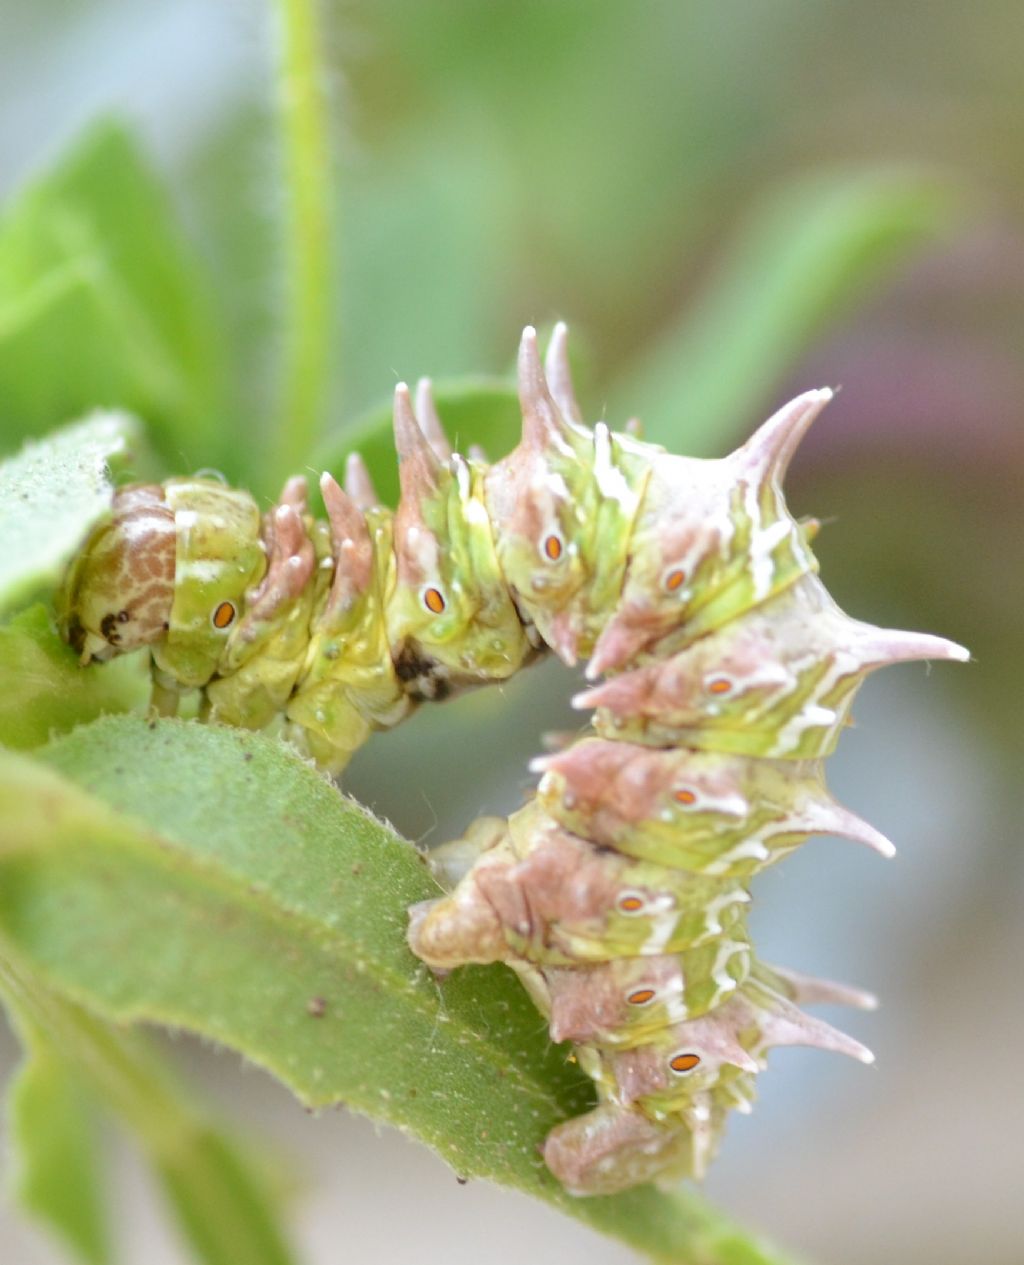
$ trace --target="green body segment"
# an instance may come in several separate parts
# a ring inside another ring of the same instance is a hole
[[[534,653],[501,570],[484,495],[484,472],[480,465],[453,456],[445,469],[430,450],[406,455],[402,465],[403,497],[396,516],[398,576],[384,613],[388,641],[398,661],[404,657],[429,667],[452,685],[504,680],[516,672]]]
[[[309,515],[303,480],[289,480],[278,506],[262,516],[251,497],[200,477],[127,492],[71,570],[60,604],[62,628],[87,661],[142,644],[151,648],[160,705],[169,711],[177,690],[200,689],[207,718],[260,729],[283,716],[289,737],[324,768],[336,773],[373,731],[395,725],[422,701],[509,676],[548,646],[569,664],[585,656],[593,685],[574,701],[597,716],[580,739],[536,764],[543,775],[535,796],[508,820],[485,818],[433,856],[451,894],[411,910],[409,942],[422,961],[444,972],[467,963],[506,962],[516,970],[559,1040],[568,1040],[598,1089],[598,1108],[553,1130],[543,1152],[552,1171],[576,1194],[601,1194],[654,1178],[703,1173],[731,1110],[747,1110],[767,1048],[802,1042],[868,1059],[862,1046],[796,1008],[797,1001],[867,1002],[863,993],[766,967],[754,958],[746,931],[747,880],[816,833],[839,833],[889,855],[888,841],[828,796],[820,768],[846,721],[853,694],[869,670],[900,659],[967,656],[940,638],[883,631],[847,618],[823,590],[809,543],[816,527],[790,517],[780,487],[791,453],[831,394],[811,391],[777,413],[735,454],[714,462],[684,458],[579,420],[560,327],[544,370],[529,329],[520,350],[521,445],[495,465],[451,455],[428,393],[395,392],[395,432],[402,496],[394,513],[377,505],[365,470],[355,461],[343,489],[327,474],[321,483],[328,519]]]
[[[175,518],[176,544],[174,598],[167,637],[152,648],[156,667],[184,688],[204,687],[218,671],[227,649],[230,625],[222,630],[213,624],[216,612],[224,602],[231,602],[237,610],[243,606],[247,591],[262,578],[267,566],[260,538],[261,514],[251,494],[227,488],[218,481],[198,478],[170,480],[164,487],[166,501]]]
[[[401,686],[390,654],[383,614],[395,585],[391,514],[381,509],[366,515],[370,559],[366,586],[350,595],[342,607],[331,606],[325,592],[314,614],[300,685],[286,706],[286,718],[299,730],[310,753],[324,768],[340,769],[376,728],[386,728],[398,723],[411,710],[411,703]]]

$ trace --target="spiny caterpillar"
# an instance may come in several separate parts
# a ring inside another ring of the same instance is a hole
[[[408,939],[416,955],[440,973],[467,963],[508,962],[597,1087],[597,1107],[552,1129],[543,1151],[548,1167],[576,1195],[611,1193],[649,1180],[703,1174],[731,1109],[747,1111],[769,1047],[804,1043],[872,1060],[864,1046],[798,1009],[797,1002],[872,1003],[866,993],[762,964],[752,953],[745,925],[748,879],[817,833],[840,834],[889,855],[893,845],[827,794],[822,773],[865,674],[888,663],[916,659],[967,659],[966,650],[937,636],[881,630],[843,615],[824,589],[809,545],[817,525],[790,517],[779,486],[794,450],[832,393],[811,390],[780,410],[730,457],[689,459],[582,419],[570,383],[564,326],[558,326],[542,368],[534,330],[525,330],[518,360],[523,433],[519,447],[495,465],[451,453],[426,384],[396,390],[393,417],[402,496],[394,513],[380,506],[360,458],[350,457],[344,491],[328,473],[321,480],[327,521],[309,515],[303,478],[288,480],[278,506],[262,516],[252,496],[201,477],[123,489],[69,572],[59,603],[62,631],[86,663],[145,645],[152,656],[155,706],[173,713],[180,691],[199,689],[205,718],[259,729],[282,713],[293,741],[335,773],[373,730],[394,726],[417,704],[477,683],[504,680],[548,646],[569,665],[585,658],[591,686],[573,700],[594,719],[577,741],[534,764],[542,775],[535,796],[509,819],[483,818],[434,858],[451,895],[413,908]]]

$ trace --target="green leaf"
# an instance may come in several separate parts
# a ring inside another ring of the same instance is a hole
[[[912,255],[959,221],[961,200],[948,185],[919,174],[897,171],[841,172],[816,175],[786,184],[754,209],[705,293],[647,355],[616,384],[610,416],[642,416],[650,438],[692,455],[719,455],[723,440],[758,421],[766,401],[810,346]]]
[[[434,397],[448,436],[457,451],[465,453],[470,444],[481,444],[492,460],[501,457],[518,443],[521,431],[521,416],[515,386],[501,378],[471,377],[434,382]],[[390,399],[365,414],[319,447],[312,462],[314,468],[329,470],[340,478],[346,455],[358,451],[365,459],[384,504],[397,504],[399,486],[392,428],[392,404]]]
[[[240,1150],[199,1111],[142,1034],[118,1031],[49,990],[0,935],[0,992],[21,1033],[44,1034],[49,1046],[61,1050],[71,1076],[121,1118],[134,1135],[154,1169],[198,1259],[208,1265],[291,1265],[292,1259],[277,1225],[275,1197],[258,1170],[243,1159]],[[53,1119],[53,1166],[65,1169],[64,1180],[73,1174],[74,1156],[61,1153],[69,1126]]]
[[[28,1211],[48,1225],[89,1265],[105,1265],[110,1259],[109,1233],[97,1174],[95,1115],[91,1098],[71,1064],[37,1025],[13,1012],[26,1056],[9,1089],[8,1108],[9,1134],[14,1167],[11,1183],[12,1196]]]
[[[0,405],[5,445],[48,429],[71,416],[97,406],[124,408],[145,417],[165,455],[176,465],[195,468],[229,455],[228,439],[209,423],[223,414],[222,346],[203,276],[182,237],[166,195],[128,134],[110,122],[89,130],[50,172],[21,192],[0,222]]]
[[[539,1161],[538,1145],[551,1125],[591,1103],[591,1086],[545,1038],[524,992],[504,968],[461,970],[439,985],[405,946],[406,908],[437,890],[417,853],[279,744],[258,735],[179,722],[110,716],[55,742],[41,754],[47,766],[8,754],[0,769],[0,930],[49,985],[114,1021],[153,1021],[187,1029],[229,1045],[282,1079],[309,1107],[341,1102],[428,1141],[462,1175],[489,1178],[524,1189],[657,1258],[701,1265],[750,1264],[780,1260],[732,1228],[689,1192],[668,1196],[648,1187],[611,1198],[576,1200],[565,1194]]]
[[[30,749],[104,713],[142,709],[148,700],[151,685],[148,660],[140,655],[124,656],[83,670],[71,648],[60,640],[53,626],[51,614],[44,605],[35,605],[0,628],[0,678],[5,682],[0,697],[0,743],[16,749]]]
[[[44,439],[26,444],[20,453],[0,464],[0,614],[14,609],[59,580],[65,564],[80,545],[91,526],[109,509],[113,493],[113,473],[135,463],[140,442],[139,426],[131,417],[117,413],[97,413]]]
[[[199,1259],[209,1265],[237,1265],[240,1260],[258,1265],[286,1265],[293,1258],[284,1243],[266,1187],[258,1171],[242,1155],[238,1147],[222,1133],[198,1124],[191,1132],[184,1149],[176,1147],[153,1157],[165,1192]]]

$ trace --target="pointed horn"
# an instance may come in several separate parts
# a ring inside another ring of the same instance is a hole
[[[801,1004],[838,1004],[868,1011],[877,1009],[878,1001],[874,994],[858,988],[827,979],[819,978],[777,966],[769,966],[769,970],[783,981],[794,1001]]]
[[[857,630],[857,643],[856,651],[865,666],[875,667],[898,662],[933,659],[966,662],[970,660],[970,652],[964,647],[950,640],[930,634],[883,629],[861,624]]]
[[[362,521],[358,508],[351,497],[345,493],[330,472],[324,471],[321,476],[319,484],[332,531],[332,540],[337,540],[348,533],[349,524],[354,522],[356,515]]]
[[[774,413],[735,454],[740,461],[752,467],[758,474],[761,481],[772,479],[781,484],[793,455],[812,424],[831,400],[834,393],[829,387],[805,392]]]
[[[892,858],[896,853],[896,848],[888,838],[860,817],[829,797],[809,801],[796,811],[794,824],[815,833],[836,835],[865,845],[886,858]]]
[[[647,630],[641,626],[637,627],[613,619],[601,633],[585,671],[587,681],[594,681],[608,671],[623,667],[643,649],[649,637]]]
[[[427,490],[436,487],[440,473],[440,462],[417,421],[408,387],[405,383],[399,383],[395,389],[393,414],[395,445],[399,460],[399,478],[403,497],[419,498]]]
[[[722,1056],[729,1063],[748,1073],[755,1074],[761,1072],[761,1066],[758,1060],[736,1040],[731,1040],[722,1044]]]
[[[290,505],[298,512],[300,516],[306,514],[308,507],[308,482],[305,476],[300,475],[291,477],[285,482],[278,503]]]
[[[271,618],[287,603],[297,598],[313,574],[316,563],[314,547],[307,535],[301,516],[292,504],[284,503],[276,506],[265,519],[265,539],[268,555],[267,570],[255,590],[249,594],[247,612],[237,631],[242,640],[252,640],[258,625]]]
[[[648,668],[643,667],[620,674],[574,695],[571,701],[573,708],[584,710],[606,707],[619,714],[626,714],[637,709],[648,700],[653,686],[656,682],[656,675]]]
[[[367,538],[366,524],[362,514],[355,502],[339,485],[329,472],[323,472],[320,481],[320,487],[328,517],[334,551],[336,560],[344,546],[348,543]]]
[[[564,423],[557,406],[549,390],[539,356],[536,330],[528,325],[523,331],[518,358],[518,386],[521,409],[523,414],[523,443],[529,446],[543,448],[559,437],[564,429]]]
[[[609,689],[610,681],[580,692],[572,696],[570,701],[573,708],[579,710],[592,710],[607,703],[611,693]],[[611,701],[614,701],[614,696],[611,696]]]
[[[365,591],[371,580],[373,552],[369,535],[363,515],[356,503],[338,484],[330,473],[324,472],[319,483],[329,521],[335,565],[331,591],[327,606],[329,612],[338,613],[358,594]]]
[[[447,461],[451,456],[452,450],[444,430],[433,395],[431,379],[424,377],[417,382],[415,412],[420,426],[434,452],[441,462]]]
[[[567,346],[568,330],[564,322],[559,321],[555,326],[549,342],[545,360],[545,371],[552,395],[564,417],[578,424],[582,424],[582,414],[576,399],[573,386]]]
[[[345,473],[345,491],[357,507],[364,512],[374,508],[381,503],[364,461],[358,453],[354,452],[347,457]]]
[[[806,1014],[790,1003],[778,999],[774,1004],[772,1011],[764,1012],[758,1020],[762,1035],[762,1042],[767,1047],[794,1045],[808,1046],[846,1055],[866,1064],[872,1064],[875,1060],[873,1053],[861,1043],[824,1021]]]

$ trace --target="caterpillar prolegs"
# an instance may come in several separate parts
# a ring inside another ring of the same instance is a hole
[[[594,718],[570,746],[536,761],[538,790],[510,819],[484,818],[435,858],[450,895],[412,909],[408,939],[415,953],[438,972],[470,963],[508,962],[597,1087],[597,1107],[554,1128],[543,1149],[547,1165],[569,1190],[581,1195],[613,1192],[647,1180],[702,1174],[732,1109],[747,1111],[768,1048],[809,1044],[871,1061],[864,1046],[797,1008],[820,1000],[869,1006],[867,994],[763,964],[754,957],[745,927],[748,879],[816,833],[839,834],[890,855],[888,840],[828,796],[821,773],[866,673],[901,659],[967,659],[963,648],[935,636],[881,630],[843,615],[822,586],[810,547],[816,524],[792,518],[780,487],[791,455],[832,394],[811,390],[780,410],[731,456],[713,461],[678,456],[601,423],[585,426],[570,383],[564,327],[558,326],[542,367],[534,330],[525,330],[518,359],[523,440],[499,463],[451,452],[426,385],[395,390],[394,424],[402,496],[394,513],[380,506],[361,460],[350,457],[343,489],[328,473],[321,480],[327,520],[310,516],[304,479],[288,480],[278,505],[263,515],[251,495],[202,476],[124,488],[70,570],[58,603],[62,632],[86,662],[144,646],[152,656],[155,707],[174,712],[181,691],[199,690],[205,718],[259,729],[283,714],[290,737],[326,769],[337,773],[372,730],[395,726],[417,703],[510,675],[548,647],[569,665],[584,659],[590,685],[573,701]]]

